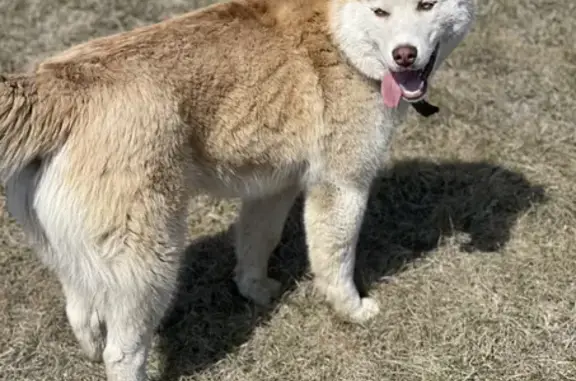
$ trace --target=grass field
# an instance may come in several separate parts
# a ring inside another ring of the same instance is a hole
[[[270,310],[259,310],[238,296],[230,277],[235,259],[226,234],[238,208],[235,202],[200,198],[191,205],[189,259],[177,304],[159,331],[149,369],[155,380],[238,381],[242,380],[449,381],[576,380],[576,103],[573,96],[576,89],[576,3],[569,0],[480,0],[479,19],[472,34],[443,67],[431,92],[431,100],[441,106],[441,114],[426,120],[412,115],[395,138],[389,174],[376,182],[359,247],[358,276],[382,305],[382,315],[364,327],[345,324],[334,317],[330,309],[312,292],[299,217],[300,208],[296,206],[271,265],[271,272],[284,281],[285,293]],[[0,381],[104,380],[103,366],[84,361],[65,318],[63,297],[55,278],[43,268],[25,244],[20,228],[2,211],[0,225]],[[193,7],[194,0],[0,0],[0,72],[16,71],[38,58],[90,38],[149,23]]]

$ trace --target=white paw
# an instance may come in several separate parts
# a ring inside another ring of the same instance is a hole
[[[359,307],[345,312],[346,317],[350,322],[359,324],[364,323],[372,319],[380,313],[380,308],[378,302],[372,298],[368,297],[363,297],[359,306]]]
[[[95,344],[88,347],[89,346],[83,345],[81,343],[81,348],[84,355],[89,361],[93,362],[98,363],[102,362],[103,358],[103,345],[101,345]]]
[[[255,303],[262,306],[269,305],[273,299],[279,295],[281,287],[281,283],[271,278],[255,279],[241,279],[240,277],[236,277],[235,281],[240,293],[245,297],[251,300]]]

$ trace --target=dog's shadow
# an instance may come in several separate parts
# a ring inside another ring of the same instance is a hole
[[[495,252],[508,242],[511,229],[519,215],[535,204],[545,202],[545,193],[542,187],[530,184],[523,175],[488,163],[471,163],[451,162],[438,164],[424,161],[406,161],[397,163],[382,177],[375,181],[358,246],[357,279],[362,290],[386,276],[391,276],[399,272],[410,262],[439,246],[444,238],[465,232],[469,239],[460,246],[465,251]],[[232,272],[235,262],[231,240],[227,232],[195,241],[187,248],[185,265],[182,274],[180,291],[173,310],[167,315],[159,332],[160,339],[159,350],[163,361],[161,381],[175,381],[182,375],[192,374],[214,363],[247,341],[258,324],[269,316],[273,308],[258,312],[254,306],[240,296],[232,280]],[[270,275],[283,282],[285,292],[294,287],[296,281],[304,276],[307,270],[306,248],[301,220],[301,200],[294,207],[285,227],[282,241],[270,261]]]

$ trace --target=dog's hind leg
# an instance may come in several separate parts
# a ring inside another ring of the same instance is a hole
[[[164,308],[161,308],[156,304],[164,298],[169,299],[169,295],[154,295],[153,286],[137,285],[131,292],[119,291],[109,293],[108,309],[106,317],[107,329],[107,340],[103,356],[109,381],[146,381],[146,364],[154,329],[164,313]]]
[[[167,211],[167,204],[187,206],[182,202],[161,200],[147,195],[146,201],[131,208],[130,216],[123,234],[117,235],[107,246],[115,249],[106,259],[107,271],[105,307],[104,311],[107,335],[103,357],[109,381],[146,381],[146,363],[154,332],[171,303],[176,291],[178,278],[183,251],[186,227],[185,220],[185,210],[175,212]]]
[[[98,309],[98,300],[101,300],[104,295],[90,295],[89,293],[83,292],[81,288],[76,287],[65,280],[61,279],[64,293],[66,297],[66,314],[74,334],[87,358],[98,363],[102,360],[102,354],[105,343],[105,327],[102,313]]]
[[[280,241],[284,225],[288,214],[299,192],[298,188],[294,187],[286,190],[279,194],[255,200],[243,200],[239,220],[235,229],[235,247],[237,262],[235,273],[235,281],[241,294],[259,304],[264,305],[268,304],[271,300],[279,292],[280,286],[279,282],[268,277],[267,273],[269,257]]]
[[[34,205],[37,188],[42,176],[42,164],[41,160],[35,160],[11,177],[6,184],[7,206],[10,215],[16,219],[26,233],[41,260],[59,275],[66,298],[66,314],[73,331],[81,347],[88,358],[94,361],[100,361],[104,343],[104,336],[101,318],[95,308],[94,296],[87,292],[77,285],[83,282],[74,282],[74,278],[80,277],[85,274],[70,274],[64,269],[68,263],[62,263],[63,259],[78,261],[78,258],[65,255],[50,245],[44,229],[39,221]]]
[[[11,216],[15,218],[22,227],[41,260],[59,275],[66,298],[66,314],[73,331],[81,347],[88,358],[94,361],[100,361],[104,343],[104,336],[101,318],[95,308],[94,296],[87,292],[77,285],[83,282],[74,282],[74,278],[80,277],[85,274],[70,274],[64,269],[68,263],[62,263],[63,259],[78,261],[78,258],[73,258],[68,255],[64,255],[51,245],[46,237],[46,232],[39,221],[34,205],[37,188],[42,176],[42,161],[36,160],[30,163],[20,171],[15,174],[6,182],[7,208]]]
[[[109,381],[146,381],[146,363],[154,331],[170,304],[175,291],[178,270],[178,266],[174,263],[159,263],[135,264],[124,263],[114,270],[120,282],[108,287],[106,307],[106,327],[107,331],[106,344],[103,356]]]

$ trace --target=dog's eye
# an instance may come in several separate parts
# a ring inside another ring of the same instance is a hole
[[[379,17],[386,17],[390,16],[390,13],[380,8],[377,8],[373,10],[374,14]]]
[[[428,11],[432,9],[436,3],[435,1],[420,1],[417,6],[417,10],[420,11]]]

